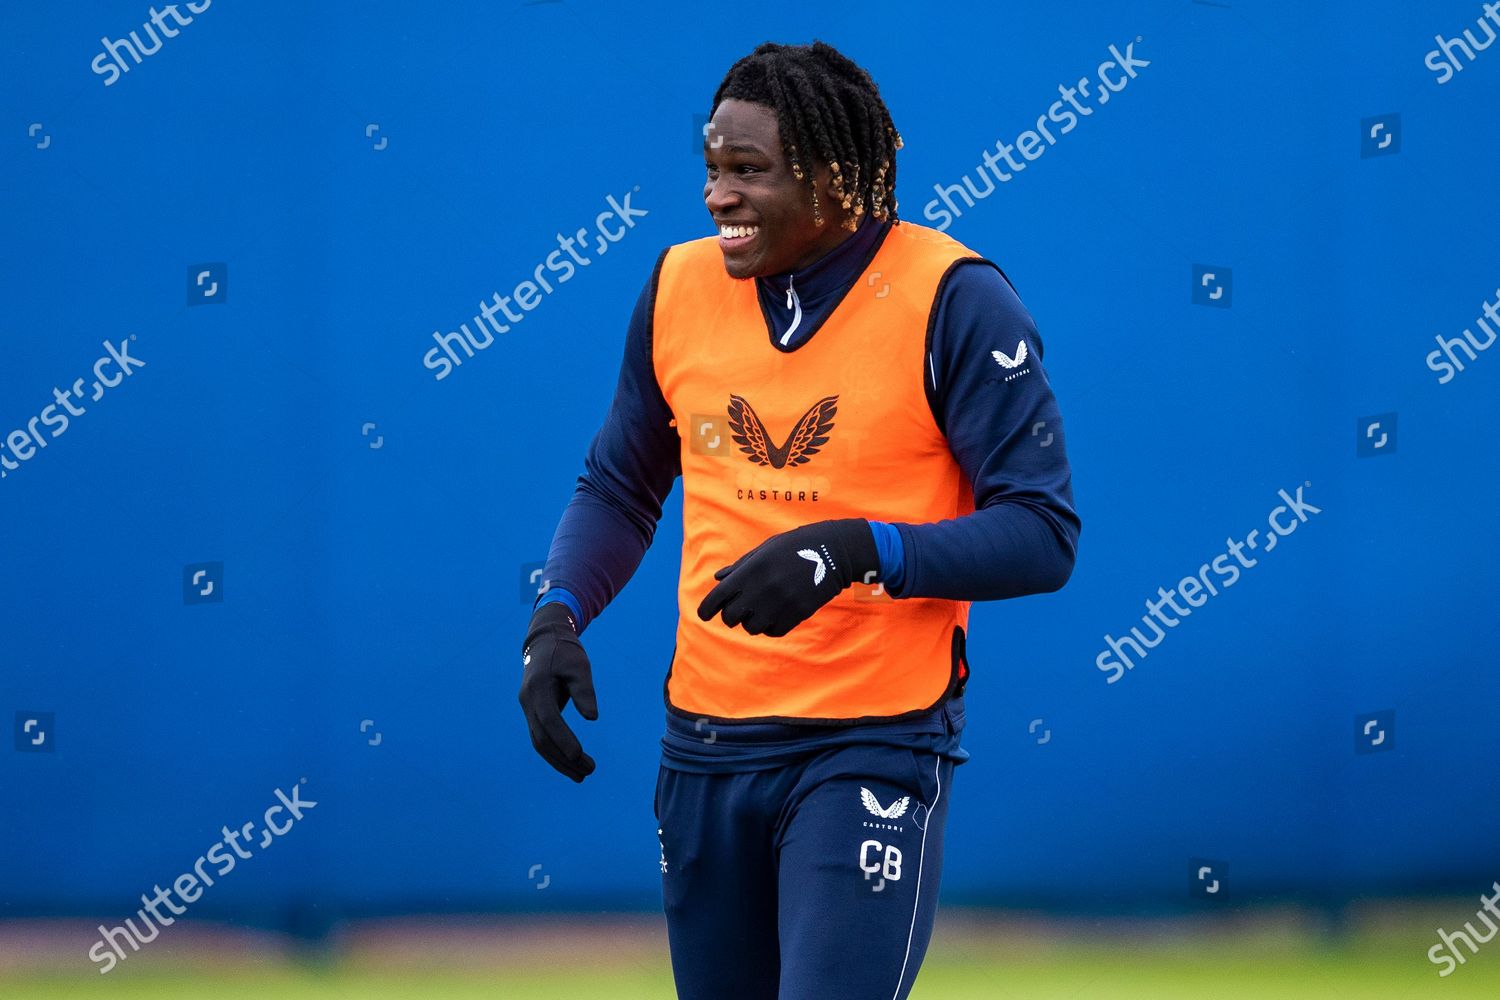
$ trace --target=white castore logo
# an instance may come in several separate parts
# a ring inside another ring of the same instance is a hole
[[[888,807],[882,807],[873,793],[865,787],[861,787],[860,791],[862,804],[873,815],[887,819],[896,819],[906,814],[910,801],[910,796],[904,796],[894,802]]]
[[[999,350],[992,350],[993,359],[1003,368],[1012,369],[1016,368],[1025,363],[1027,356],[1027,345],[1023,339],[1018,344],[1014,358]]]
[[[815,551],[810,549],[798,550],[797,555],[815,563],[813,585],[818,586],[825,578],[827,571],[825,563],[821,555]]]

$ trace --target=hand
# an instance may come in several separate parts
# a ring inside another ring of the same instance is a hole
[[[720,582],[705,596],[696,613],[706,622],[722,610],[724,624],[729,627],[743,623],[746,633],[782,637],[855,581],[869,579],[865,574],[879,570],[879,559],[870,523],[862,517],[821,521],[772,536],[714,575]]]
[[[550,601],[539,606],[533,615],[523,647],[523,674],[519,697],[535,750],[558,771],[579,783],[595,770],[595,761],[583,751],[577,738],[562,718],[561,711],[571,697],[580,715],[590,721],[597,720],[598,714],[589,661],[575,630],[572,612],[560,601]]]

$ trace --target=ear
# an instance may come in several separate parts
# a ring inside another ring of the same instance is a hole
[[[841,196],[835,191],[834,178],[839,178],[841,184],[849,184],[852,180],[852,167],[840,163],[837,173],[832,168],[832,164],[816,160],[812,174],[818,196],[817,201],[818,211],[824,221],[821,231],[832,227],[847,228],[846,223],[852,216],[852,210],[845,210],[842,206]]]

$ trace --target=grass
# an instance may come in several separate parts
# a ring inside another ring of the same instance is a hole
[[[1341,998],[1411,1000],[1440,995],[1447,998],[1500,996],[1500,964],[1482,953],[1443,980],[1423,956],[1361,949],[1250,958],[1201,952],[1182,954],[1063,947],[1042,956],[984,959],[933,956],[922,970],[911,1000],[1022,1000],[1081,1000],[1086,997],[1119,1000],[1238,1000],[1242,998]],[[96,973],[32,976],[0,981],[0,993],[36,1000],[94,997],[150,1000],[315,1000],[363,997],[421,997],[439,1000],[657,1000],[675,997],[665,956],[660,961],[607,969],[536,970],[362,969],[338,966],[322,971],[285,967],[163,972],[149,969],[101,980]]]
[[[1305,922],[1286,920],[1216,927],[1082,921],[1060,926],[1021,919],[1007,924],[955,922],[940,928],[911,996],[913,1000],[1295,1000],[1409,1000],[1500,997],[1500,939],[1444,978],[1425,956],[1432,939],[1433,917],[1408,915],[1397,925],[1368,924],[1344,937],[1323,936]],[[378,935],[352,940],[337,960],[298,964],[272,948],[249,952],[200,942],[180,951],[163,949],[133,957],[102,977],[73,940],[50,961],[0,969],[0,997],[52,1000],[101,997],[134,1000],[341,1000],[418,997],[447,1000],[670,1000],[675,997],[665,945],[659,930],[543,924],[527,939],[510,929],[499,932],[435,932],[399,924]],[[17,939],[0,949],[0,961],[18,957]]]

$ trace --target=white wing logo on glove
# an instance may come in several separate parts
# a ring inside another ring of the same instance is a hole
[[[528,665],[531,661],[529,646],[523,651],[523,666]]]
[[[999,350],[992,350],[992,357],[1002,368],[1011,369],[1018,367],[1026,361],[1027,355],[1027,347],[1024,339],[1019,342],[1014,359]]]
[[[881,807],[876,796],[865,787],[861,787],[860,792],[863,805],[872,814],[885,819],[898,819],[906,813],[910,800],[910,796],[905,796],[895,801],[887,808]]]
[[[821,584],[827,573],[826,565],[821,555],[815,551],[810,549],[797,550],[797,555],[815,563],[814,576],[814,586]]]

